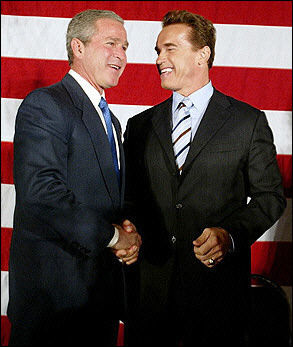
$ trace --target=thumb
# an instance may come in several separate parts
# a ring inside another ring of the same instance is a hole
[[[123,221],[122,226],[125,231],[129,233],[133,232],[135,231],[135,227],[134,226],[130,221],[126,219],[126,220]]]
[[[205,243],[205,242],[207,238],[204,232],[197,238],[197,239],[193,241],[193,243],[194,245],[199,247],[200,246],[204,243]]]

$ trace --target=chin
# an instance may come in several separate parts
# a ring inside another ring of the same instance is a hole
[[[161,86],[163,89],[172,90],[173,90],[172,86],[171,85],[167,83],[161,82]]]

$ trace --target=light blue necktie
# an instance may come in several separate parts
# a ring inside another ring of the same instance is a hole
[[[113,133],[112,125],[112,121],[110,111],[107,103],[103,97],[102,96],[99,106],[102,111],[105,120],[107,131],[108,138],[110,145],[115,169],[117,176],[119,187],[120,185],[120,172],[118,164],[117,154],[116,150],[116,146]]]

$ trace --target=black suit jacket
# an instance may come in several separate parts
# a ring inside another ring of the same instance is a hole
[[[273,137],[264,113],[244,103],[227,96],[215,90],[192,143],[180,177],[176,170],[171,137],[171,117],[172,97],[132,118],[128,122],[125,134],[126,182],[127,200],[132,202],[135,208],[136,222],[142,241],[140,266],[141,272],[141,304],[142,319],[160,317],[166,306],[174,265],[178,271],[183,301],[182,307],[185,316],[190,318],[190,324],[202,322],[206,326],[211,317],[215,325],[231,323],[237,316],[250,284],[250,245],[274,224],[281,215],[286,205],[283,195],[282,181],[276,159],[276,152],[273,142]],[[192,241],[198,237],[206,227],[222,227],[230,233],[235,243],[235,252],[228,254],[222,262],[212,269],[208,268],[195,258]]]
[[[93,312],[95,329],[98,328],[97,317],[122,319],[117,312],[117,304],[122,301],[120,297],[122,290],[121,285],[120,266],[114,256],[107,247],[114,234],[113,222],[118,223],[124,195],[124,157],[121,139],[121,131],[119,122],[112,114],[112,118],[117,134],[120,150],[121,190],[118,185],[108,139],[96,110],[77,82],[68,73],[62,81],[52,86],[36,90],[27,96],[21,105],[17,114],[14,143],[14,180],[16,191],[16,204],[10,253],[9,298],[8,316],[12,324],[12,340],[21,330],[29,340],[28,334],[45,326],[54,327],[54,335],[59,323],[68,320],[75,321],[71,328],[72,337],[79,329],[86,337],[88,329],[82,332],[82,326],[76,329],[79,323],[88,322],[89,312]],[[44,333],[42,344],[47,339]]]

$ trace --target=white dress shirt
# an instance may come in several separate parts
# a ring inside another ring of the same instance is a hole
[[[187,97],[193,102],[193,106],[190,109],[191,123],[191,127],[192,139],[193,139],[200,123],[206,110],[209,103],[210,99],[213,94],[214,89],[210,80],[209,83],[204,86]],[[184,96],[176,92],[173,92],[172,109],[172,121],[174,125],[174,119],[173,119],[175,111],[180,103],[184,98]]]

